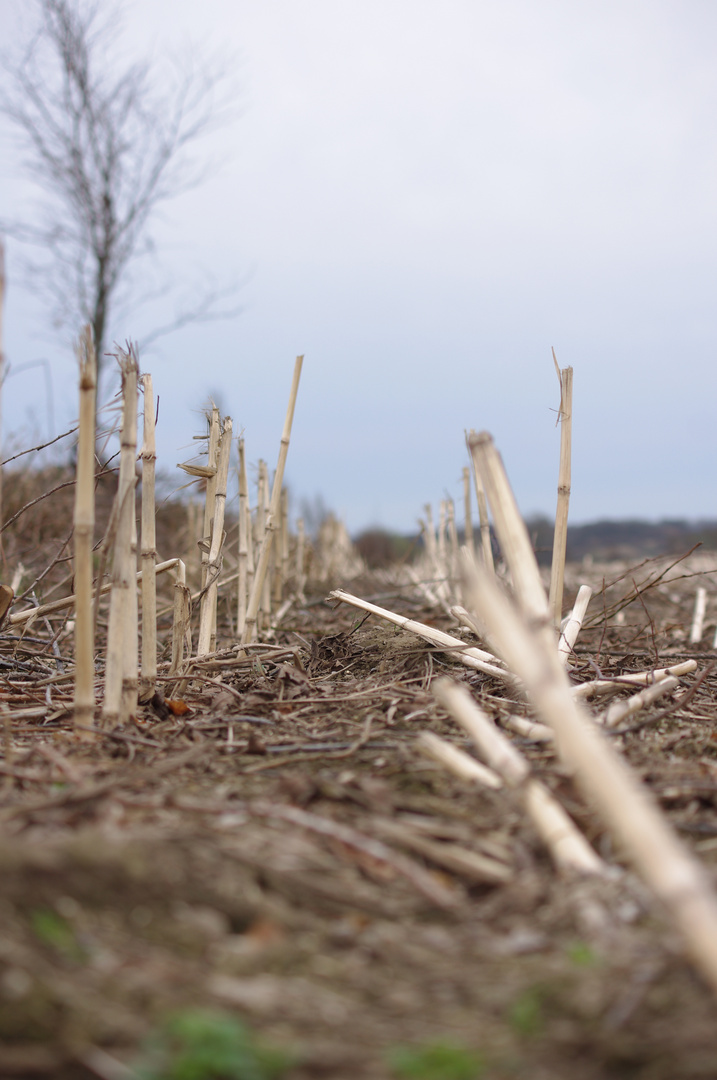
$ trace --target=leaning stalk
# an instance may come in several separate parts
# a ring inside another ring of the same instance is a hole
[[[293,379],[280,447],[271,500],[269,517],[266,524],[266,531],[249,601],[244,632],[241,639],[243,644],[250,643],[254,638],[261,594],[268,567],[273,533],[280,510],[280,502],[284,471],[287,458],[294,412],[303,361],[303,356],[299,356],[296,360]]]

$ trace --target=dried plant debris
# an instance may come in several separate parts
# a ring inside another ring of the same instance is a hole
[[[409,567],[396,563],[369,574],[340,523],[328,517],[312,542],[305,528],[290,534],[286,496],[264,462],[256,492],[241,443],[239,520],[225,495],[232,422],[211,408],[202,460],[187,471],[202,486],[203,502],[159,504],[155,515],[147,492],[141,537],[122,516],[134,490],[133,454],[126,450],[121,499],[106,467],[94,478],[97,549],[90,549],[89,488],[83,485],[85,570],[93,569],[92,594],[70,571],[74,479],[67,470],[23,471],[6,484],[4,555],[11,570],[0,609],[0,1075],[45,1077],[211,1075],[386,1078],[406,1075],[665,1080],[714,1076],[717,1047],[709,973],[680,916],[680,896],[713,895],[717,855],[717,674],[713,665],[714,560],[700,553],[628,566],[561,567],[549,620],[545,585],[522,559],[520,533],[494,505],[507,491],[490,471],[490,439],[470,433],[482,532],[474,541],[490,574],[508,576],[493,552],[485,507],[490,502],[518,604],[553,650],[547,667],[569,715],[578,715],[649,794],[671,841],[658,855],[677,843],[690,873],[656,875],[638,854],[630,826],[640,815],[619,798],[609,807],[585,783],[585,763],[544,704],[547,685],[511,646],[476,599],[458,546],[455,508],[445,499],[436,519],[426,508],[423,550]],[[142,641],[137,643],[137,553],[157,589],[141,587]],[[279,456],[283,467],[300,367],[298,363]],[[111,540],[120,531],[131,555],[115,565]],[[558,640],[555,618],[560,591],[570,615]],[[74,645],[80,603],[85,633],[82,660]],[[142,462],[153,466],[152,432],[145,429]],[[156,605],[156,649],[149,628]]]
[[[547,742],[511,730],[510,716],[532,725],[537,718],[511,685],[460,663],[453,653],[372,616],[307,604],[268,648],[216,651],[188,673],[180,692],[160,690],[125,723],[86,742],[71,720],[71,682],[57,670],[48,629],[2,639],[3,752],[0,761],[0,905],[4,916],[0,942],[0,1071],[8,1075],[102,1075],[102,1068],[133,1069],[154,1039],[167,1051],[167,1018],[202,1009],[210,1026],[230,1016],[251,1044],[275,1049],[287,1076],[392,1076],[435,1059],[434,1046],[456,1046],[450,1060],[479,1062],[484,1076],[583,1076],[708,1077],[717,1052],[712,999],[680,954],[672,931],[642,885],[630,873],[577,875],[557,865],[518,788],[489,788],[454,777],[419,751],[417,735],[428,731],[473,757],[473,743],[432,694],[433,679],[448,672],[498,724],[544,791],[560,803],[604,867],[623,868],[623,857]],[[598,696],[588,705],[596,716],[640,691],[622,678],[697,658],[698,673],[678,676],[668,692],[612,727],[610,737],[710,873],[717,857],[717,756],[713,734],[717,677],[680,633],[690,621],[694,597],[692,578],[662,581],[617,616],[581,630],[567,664],[572,682],[612,680],[612,697]],[[456,635],[455,623],[414,592],[392,602],[399,614]],[[625,577],[615,586],[593,581],[594,604],[615,609],[614,591],[635,588]],[[385,582],[364,580],[366,596],[386,594]],[[71,639],[60,639],[62,662],[72,670]]]

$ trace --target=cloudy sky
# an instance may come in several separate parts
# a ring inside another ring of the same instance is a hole
[[[214,165],[205,185],[168,206],[153,230],[159,253],[180,280],[240,281],[241,316],[165,337],[141,357],[160,397],[159,465],[169,470],[192,453],[192,436],[202,430],[201,407],[211,394],[245,434],[249,458],[275,460],[295,356],[306,355],[286,478],[297,497],[319,494],[356,530],[373,523],[411,530],[425,502],[460,493],[466,428],[492,431],[524,513],[554,513],[559,445],[555,419],[560,394],[550,351],[574,370],[572,519],[578,523],[602,517],[717,517],[717,307],[717,5],[707,0],[201,0],[139,0],[127,6],[127,50],[231,51],[240,93],[241,117],[200,149]],[[9,243],[5,350],[13,367],[4,391],[4,438],[57,431],[77,412],[73,356],[63,337],[49,337],[47,316],[13,277],[15,252]],[[0,213],[24,211],[30,195],[6,138],[0,168]],[[113,325],[114,339],[140,338],[168,315],[159,304],[138,309]],[[21,367],[41,357],[52,361],[52,417],[44,367]],[[0,0],[2,25],[12,27],[18,4]]]

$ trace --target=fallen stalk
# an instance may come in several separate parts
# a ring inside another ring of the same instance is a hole
[[[476,567],[472,579],[472,602],[513,669],[519,673],[538,712],[544,716],[555,733],[557,749],[592,806],[597,810],[657,899],[664,905],[680,932],[691,959],[717,993],[717,900],[702,866],[685,849],[647,791],[604,738],[574,698],[555,646],[531,631],[492,578]],[[547,602],[543,611],[548,618]]]
[[[539,835],[559,868],[589,874],[606,874],[608,869],[576,827],[563,808],[540,781],[532,778],[528,762],[475,702],[466,688],[446,679],[437,680],[433,688],[435,697],[472,740],[481,756],[493,771],[501,776],[505,783],[516,790]]]
[[[36,608],[32,608],[9,616],[6,622],[10,625],[20,625],[26,622],[31,621],[37,617],[54,613],[75,606],[77,599],[76,593]],[[177,557],[156,565],[154,574],[161,574],[176,567],[180,561]],[[108,583],[99,588],[99,594],[103,595],[111,591],[112,584]],[[136,573],[136,582],[141,582],[143,575],[143,570]]]
[[[380,841],[366,836],[347,826],[291,806],[259,801],[244,804],[251,816],[263,817],[287,822],[335,840],[390,867],[407,880],[427,899],[436,906],[445,910],[455,909],[459,902],[459,896],[438,882],[423,868],[406,857],[396,852]]]
[[[517,680],[511,672],[496,665],[500,662],[493,656],[437,629],[377,606],[340,589],[331,592],[327,599],[344,602],[387,620],[407,631],[413,633],[439,648],[451,650],[451,655],[461,663],[513,685]]]

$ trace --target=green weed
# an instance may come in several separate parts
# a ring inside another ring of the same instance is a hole
[[[145,1054],[137,1070],[142,1080],[275,1080],[285,1074],[291,1063],[289,1056],[282,1050],[262,1045],[248,1029],[236,1018],[222,1013],[200,1010],[185,1010],[167,1018],[159,1030],[148,1041]]]
[[[509,1011],[508,1018],[511,1027],[518,1035],[525,1036],[537,1035],[541,1030],[544,1024],[542,1001],[542,994],[539,988],[533,987],[522,992],[515,1000]]]
[[[481,1057],[464,1047],[448,1042],[439,1041],[417,1047],[397,1047],[389,1053],[389,1065],[396,1076],[413,1080],[479,1080],[483,1073],[484,1065]]]
[[[84,951],[77,942],[73,928],[64,918],[50,908],[40,908],[31,911],[29,916],[31,929],[36,937],[43,945],[51,947],[66,957],[73,960],[81,960],[84,956]]]
[[[568,957],[576,966],[589,968],[595,966],[598,961],[598,959],[593,949],[587,943],[578,941],[569,946],[566,951]]]

